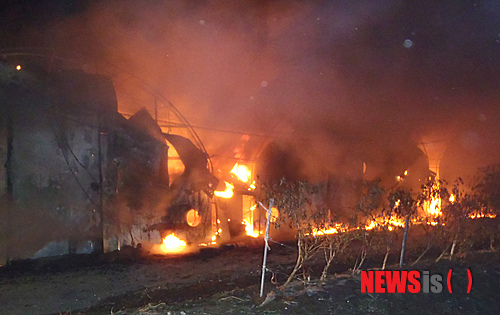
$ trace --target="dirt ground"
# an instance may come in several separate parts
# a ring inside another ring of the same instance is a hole
[[[126,296],[138,292],[146,292],[144,302],[155,301],[156,296],[162,289],[169,297],[169,301],[174,302],[208,296],[222,290],[233,289],[236,285],[246,286],[256,283],[260,280],[260,270],[262,262],[262,246],[244,247],[227,246],[219,249],[206,249],[198,253],[185,256],[157,256],[141,255],[134,251],[112,253],[101,256],[71,256],[55,259],[46,259],[19,262],[0,269],[0,314],[53,314],[85,309],[87,313],[106,314],[127,306],[137,306],[138,301],[132,301]],[[293,256],[279,255],[270,266],[289,263]],[[93,306],[97,306],[96,310],[88,310]]]
[[[307,283],[295,282],[285,291],[277,290],[276,286],[285,280],[286,272],[294,263],[294,248],[274,244],[270,253],[268,267],[273,271],[275,284],[270,282],[271,274],[266,278],[265,297],[259,298],[259,287],[262,252],[262,246],[246,247],[229,246],[219,249],[207,249],[199,253],[186,256],[172,257],[138,255],[135,251],[115,253],[99,256],[77,256],[17,263],[0,269],[0,314],[264,314],[368,314],[420,314],[424,313],[443,314],[497,314],[500,307],[500,253],[482,251],[452,261],[444,260],[436,264],[431,260],[423,260],[415,268],[445,275],[453,267],[453,294],[444,290],[439,294],[361,294],[359,276],[348,273],[349,263],[338,260],[332,268],[332,275],[324,284],[313,281]],[[471,268],[474,283],[470,294],[465,293],[467,285],[466,268]],[[375,261],[368,261],[366,266],[375,265]]]

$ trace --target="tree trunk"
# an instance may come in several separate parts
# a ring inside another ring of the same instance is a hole
[[[296,264],[295,264],[294,268],[286,281],[281,287],[281,289],[283,289],[290,283],[302,266],[303,260],[303,252],[302,248],[303,244],[303,240],[301,236],[300,235],[297,241],[298,251]]]
[[[450,251],[450,255],[449,260],[452,260],[454,253],[457,241],[456,237],[453,241]]]
[[[412,266],[419,262],[419,259],[420,261],[432,246],[432,244],[433,243],[429,242],[426,248],[421,254],[412,264]]]
[[[331,242],[329,245],[328,251],[325,250],[325,253],[326,263],[321,276],[320,281],[322,281],[326,280],[326,275],[327,277],[328,270],[336,254],[336,252],[333,248],[333,244]]]
[[[448,244],[445,249],[444,249],[440,255],[435,261],[436,263],[440,261],[445,254],[447,253],[449,248],[450,248],[450,244]]]
[[[461,228],[460,224],[459,224],[452,243],[450,251],[450,255],[449,260],[452,260],[455,250],[455,249]]]
[[[408,234],[409,223],[410,215],[407,215],[405,221],[404,231],[403,236],[400,260],[399,266],[401,269],[404,263],[404,259],[406,251],[407,234]]]
[[[352,273],[354,274],[355,273],[360,269],[365,260],[367,251],[366,247],[363,244],[363,246],[360,253],[359,259],[356,260]],[[358,262],[359,260],[359,264]]]
[[[384,257],[382,268],[382,270],[385,270],[386,266],[386,263],[389,255],[390,249],[390,247],[388,243],[386,246],[386,253]]]

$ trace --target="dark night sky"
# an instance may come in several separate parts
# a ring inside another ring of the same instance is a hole
[[[497,126],[500,116],[500,1],[294,1],[73,1],[53,0],[49,1],[20,1],[3,6],[0,43],[3,48],[24,47],[50,47],[65,55],[82,54],[97,59],[105,59],[144,78],[170,99],[188,118],[191,123],[208,127],[270,134],[286,139],[302,137],[319,139],[307,148],[313,153],[318,146],[324,153],[326,143],[335,142],[337,147],[324,158],[339,156],[338,149],[343,142],[354,142],[364,146],[382,139],[396,143],[444,134],[458,135],[457,130],[476,128],[477,124]],[[214,151],[228,142],[204,138],[205,143]],[[132,109],[135,105],[121,104]]]

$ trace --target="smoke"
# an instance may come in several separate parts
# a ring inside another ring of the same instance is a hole
[[[474,125],[482,116],[492,120],[498,118],[499,74],[499,22],[495,15],[500,8],[496,1],[482,1],[454,3],[378,1],[254,1],[82,1],[80,6],[63,12],[52,9],[42,23],[29,22],[10,44],[50,47],[70,56],[76,52],[95,60],[106,60],[148,82],[157,90],[171,100],[192,124],[211,128],[272,135],[284,147],[289,146],[303,158],[309,166],[332,164],[331,168],[342,167],[343,157],[357,150],[364,159],[377,159],[378,155],[389,156],[397,149],[401,151],[425,137],[447,133],[457,134],[465,126]],[[230,156],[237,143],[227,139],[239,139],[231,135],[199,131],[209,153],[218,156]],[[154,103],[130,102],[122,98],[121,109],[132,113],[145,105],[153,113]],[[123,90],[135,90],[126,80],[114,82]],[[321,167],[304,172],[321,173]],[[380,146],[388,148],[384,153],[379,153]]]

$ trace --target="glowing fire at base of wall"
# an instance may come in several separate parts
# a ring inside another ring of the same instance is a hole
[[[175,254],[184,253],[186,249],[187,245],[186,241],[180,239],[172,233],[164,238],[162,243],[160,247],[161,251],[166,254]]]
[[[245,225],[245,229],[246,235],[251,237],[255,238],[259,237],[259,233],[255,232],[252,224],[249,223],[244,220],[243,223]]]

